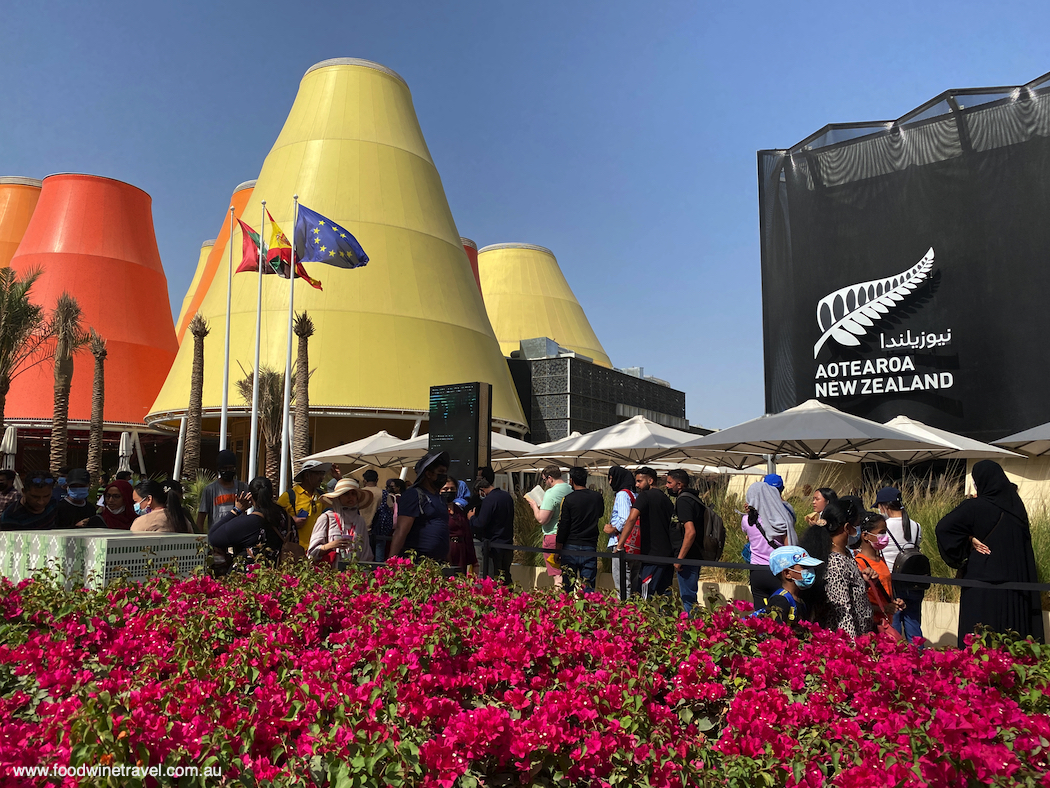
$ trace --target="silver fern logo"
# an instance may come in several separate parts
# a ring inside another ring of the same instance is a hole
[[[934,265],[934,250],[932,246],[923,258],[908,270],[894,276],[844,287],[824,297],[818,302],[816,314],[818,325],[823,333],[813,348],[815,360],[826,342],[831,339],[846,347],[860,346],[860,337],[866,336],[876,321],[887,315],[892,309],[930,278]]]

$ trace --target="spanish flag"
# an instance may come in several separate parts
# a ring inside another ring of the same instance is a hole
[[[279,274],[284,278],[288,278],[289,264],[292,258],[292,249],[288,240],[267,209],[267,217],[271,225],[271,231],[268,258],[269,262],[276,267],[280,266]],[[315,280],[310,277],[301,263],[296,261],[295,268],[296,276],[303,279],[311,286],[319,290],[323,290],[320,280]]]
[[[270,243],[267,252],[268,265],[263,267],[263,274],[275,273],[284,278],[289,278],[289,265],[291,258],[291,247],[285,235],[267,210],[267,216],[271,225]],[[235,272],[259,272],[259,252],[260,236],[250,227],[238,218],[242,233],[242,260]],[[310,277],[301,263],[297,261],[295,267],[297,277],[301,278],[316,289],[323,290],[321,282]]]

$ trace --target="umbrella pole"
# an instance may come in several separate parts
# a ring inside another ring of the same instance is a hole
[[[418,437],[420,428],[421,427],[422,417],[416,419],[411,435],[409,439],[410,440]],[[408,466],[403,466],[398,477],[402,480],[407,480]]]

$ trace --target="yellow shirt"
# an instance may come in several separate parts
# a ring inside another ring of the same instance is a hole
[[[315,522],[323,511],[327,508],[326,504],[316,492],[310,494],[297,482],[290,491],[294,493],[294,506],[293,506],[288,492],[281,495],[277,503],[293,518],[302,516],[302,512],[306,511],[306,520],[298,525],[299,544],[306,550],[308,549]]]

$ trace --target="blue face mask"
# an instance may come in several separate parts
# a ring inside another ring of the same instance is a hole
[[[88,487],[79,487],[75,488],[67,488],[67,495],[71,500],[82,501],[87,499],[89,491]]]
[[[816,577],[815,572],[811,569],[804,569],[800,571],[801,577],[795,581],[796,586],[801,589],[805,589],[809,588],[814,584]]]
[[[142,515],[143,513],[142,508],[140,502],[134,502],[133,507],[134,511],[136,515]]]
[[[56,486],[61,487],[65,487],[67,481],[66,477],[61,477],[61,476],[56,479]]]

